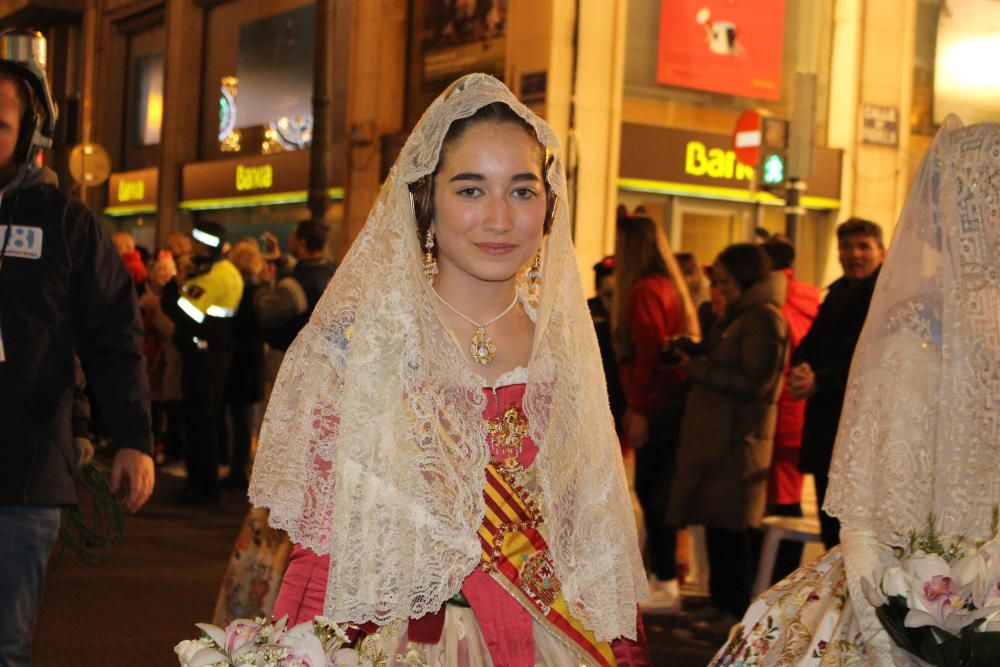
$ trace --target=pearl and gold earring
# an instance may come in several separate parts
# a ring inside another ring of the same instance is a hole
[[[536,294],[540,287],[542,255],[542,250],[539,248],[527,273],[527,277],[529,281],[529,289]]]
[[[433,252],[434,244],[434,235],[430,228],[428,228],[424,244],[425,252],[423,260],[423,271],[424,277],[428,284],[433,285],[434,278],[439,272],[436,258]]]

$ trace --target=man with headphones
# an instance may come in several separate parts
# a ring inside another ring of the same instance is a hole
[[[43,588],[46,563],[59,531],[62,507],[76,503],[74,475],[77,460],[71,424],[74,386],[74,353],[81,360],[91,391],[102,413],[104,430],[115,450],[111,476],[112,489],[131,513],[139,509],[151,494],[154,480],[148,382],[141,348],[143,332],[135,293],[124,265],[108,235],[83,204],[58,190],[54,173],[38,164],[37,155],[51,144],[57,114],[44,72],[45,40],[40,34],[23,31],[0,32],[0,426],[0,665],[30,665],[31,636]]]

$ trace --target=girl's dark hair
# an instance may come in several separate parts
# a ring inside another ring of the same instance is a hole
[[[506,104],[502,102],[494,102],[479,109],[470,116],[453,121],[443,141],[439,154],[438,168],[447,149],[463,135],[470,127],[482,123],[507,123],[521,128],[537,141],[537,136],[533,127]],[[413,197],[418,236],[422,243],[433,220],[434,208],[434,177],[437,172],[437,168],[433,171],[408,185]],[[549,152],[543,150],[542,172],[547,202],[543,233],[548,234],[551,227],[555,203],[555,196],[552,192],[547,176],[551,161]]]
[[[757,244],[739,243],[728,246],[717,257],[715,261],[726,269],[743,291],[766,277],[770,268],[770,260],[766,253]]]

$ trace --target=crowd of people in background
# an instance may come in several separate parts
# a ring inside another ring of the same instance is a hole
[[[155,254],[138,246],[129,231],[113,232],[112,240],[137,292],[144,330],[143,350],[149,376],[156,461],[162,471],[186,477],[186,483],[173,499],[180,504],[199,506],[217,505],[223,488],[246,492],[254,440],[264,400],[283,353],[306,322],[336,266],[327,258],[328,229],[324,223],[307,220],[297,223],[285,253],[272,233],[228,241],[225,226],[211,221],[198,221],[191,234],[173,233]],[[229,472],[220,478],[220,470]]]
[[[646,561],[652,598],[643,609],[656,613],[678,613],[682,609],[679,583],[692,565],[677,561],[679,552],[692,559],[691,547],[678,549],[678,530],[704,525],[709,573],[709,606],[685,615],[694,630],[709,637],[723,638],[749,604],[763,536],[762,521],[765,516],[802,517],[805,475],[814,476],[818,506],[822,507],[832,449],[850,365],[884,253],[881,228],[874,222],[853,217],[837,227],[838,251],[843,276],[830,285],[824,300],[820,289],[795,277],[795,247],[789,239],[758,228],[754,243],[738,243],[725,248],[706,266],[690,252],[672,252],[660,227],[642,207],[631,213],[619,206],[616,253],[593,265],[596,296],[589,301],[605,365],[611,405],[626,457],[634,456],[634,489],[642,510]],[[803,543],[785,540],[779,548],[770,581],[777,582],[801,566]],[[822,537],[827,549],[838,543],[836,520],[821,512]]]

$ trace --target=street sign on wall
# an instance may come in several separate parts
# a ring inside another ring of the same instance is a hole
[[[898,146],[899,112],[896,107],[889,107],[867,104],[863,104],[861,109],[862,121],[862,140],[864,144],[894,147]]]
[[[762,137],[762,118],[760,112],[750,110],[742,113],[737,120],[733,133],[733,149],[739,162],[748,166],[756,166],[759,160]]]

